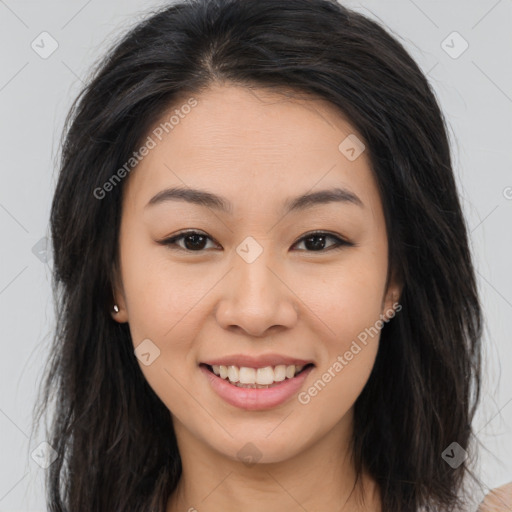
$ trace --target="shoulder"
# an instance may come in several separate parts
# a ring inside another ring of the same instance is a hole
[[[512,510],[512,482],[508,483],[508,484],[492,490],[485,498],[481,504],[477,512],[507,512]]]

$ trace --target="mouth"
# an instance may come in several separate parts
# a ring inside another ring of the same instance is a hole
[[[315,366],[312,362],[304,365],[285,365],[267,366],[262,368],[240,367],[232,365],[213,365],[202,363],[199,365],[204,368],[216,376],[232,385],[240,388],[257,389],[263,389],[275,387],[281,385],[285,381],[293,379]]]

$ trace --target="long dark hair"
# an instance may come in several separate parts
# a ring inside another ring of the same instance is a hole
[[[128,325],[115,323],[111,316],[113,275],[118,263],[118,239],[123,181],[114,185],[104,199],[94,195],[133,154],[160,116],[181,98],[200,93],[216,82],[311,94],[339,108],[364,139],[382,199],[389,237],[389,263],[403,282],[400,313],[382,329],[379,350],[371,376],[356,403],[353,444],[354,460],[359,475],[365,469],[378,481],[385,511],[452,510],[461,505],[465,476],[471,475],[470,458],[454,468],[442,458],[443,451],[454,442],[471,454],[473,417],[480,397],[482,320],[467,232],[454,179],[445,121],[429,83],[402,45],[379,24],[330,0],[193,0],[167,6],[132,29],[95,68],[91,78],[70,109],[64,129],[60,172],[51,210],[57,326],[36,419],[55,401],[55,412],[46,438],[58,456],[47,472],[49,511],[163,511],[181,475],[181,461],[168,410],[147,383],[134,356]]]

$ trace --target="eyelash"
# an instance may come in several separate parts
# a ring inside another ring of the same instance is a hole
[[[330,233],[321,231],[315,231],[305,235],[293,244],[295,245],[311,237],[318,236],[325,236],[334,239],[336,243],[325,249],[317,251],[310,251],[304,250],[305,252],[314,253],[318,252],[320,253],[335,250],[339,250],[346,246],[355,246],[355,244]],[[205,237],[212,241],[211,237],[210,237],[201,232],[192,230],[190,231],[183,232],[171,237],[158,242],[160,244],[168,247],[172,250],[180,250],[191,253],[195,252],[199,253],[204,251],[207,249],[202,249],[195,251],[187,249],[177,245],[176,242],[183,239],[188,236],[193,235],[197,235]]]

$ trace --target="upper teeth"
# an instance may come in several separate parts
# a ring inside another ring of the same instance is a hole
[[[252,384],[267,385],[285,380],[285,378],[292,378],[300,371],[304,368],[304,366],[286,365],[269,366],[257,369],[248,367],[227,366],[221,365],[213,365],[212,368],[214,373],[224,379],[228,378],[231,383]]]

